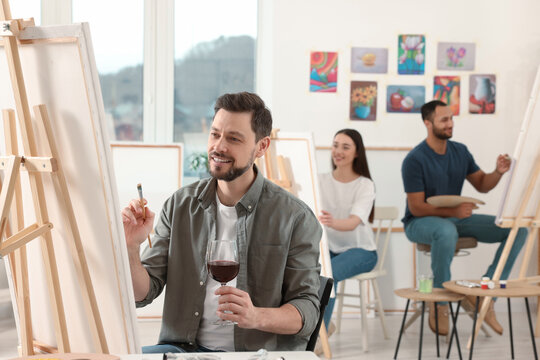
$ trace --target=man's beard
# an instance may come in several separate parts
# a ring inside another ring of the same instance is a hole
[[[433,127],[433,132],[434,136],[441,140],[447,140],[451,138],[453,136],[451,135],[447,135],[444,131],[434,128]]]
[[[251,155],[251,159],[245,167],[235,167],[234,165],[224,174],[219,174],[211,169],[210,168],[210,172],[211,176],[219,180],[223,180],[229,182],[234,180],[242,175],[248,171],[253,165],[255,159],[254,155],[255,151],[253,151]],[[216,152],[211,152],[210,157],[215,155],[223,158],[227,158],[226,157]]]

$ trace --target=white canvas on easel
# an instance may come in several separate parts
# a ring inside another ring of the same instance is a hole
[[[137,334],[135,308],[128,261],[114,178],[99,80],[94,58],[88,23],[62,26],[30,27],[21,32],[19,50],[29,103],[33,105],[46,104],[66,178],[101,316],[110,353],[134,353],[140,351]],[[52,231],[71,348],[73,352],[95,352],[87,320],[70,250],[66,244],[67,234],[60,204],[53,191],[45,194],[50,221],[55,225]],[[54,347],[56,343],[45,282],[39,241],[32,241],[28,246],[30,297],[34,339],[39,342]],[[27,178],[22,177],[25,223],[32,223],[35,219]],[[7,80],[0,88],[0,108],[14,108],[13,92]],[[48,152],[43,129],[36,125],[34,130],[39,153]],[[0,74],[3,79],[10,79],[4,48],[0,48]],[[53,189],[54,185],[49,178],[43,177],[45,189]]]
[[[148,202],[148,207],[158,216],[166,200],[182,186],[183,164],[183,144],[150,144],[121,142],[111,144],[115,175],[120,207],[126,207],[130,200],[137,197],[136,185],[141,182],[144,197]],[[151,304],[136,309],[138,319],[161,319],[163,309],[165,289]],[[141,245],[141,253],[148,245],[148,241]]]
[[[512,156],[512,166],[505,187],[504,194],[501,201],[497,215],[496,223],[504,227],[511,226],[512,219],[515,219],[527,188],[528,184],[534,174],[534,165],[540,157],[540,107],[539,103],[540,89],[540,68],[539,66],[531,93],[514,152]],[[537,182],[535,186],[524,213],[525,221],[530,221],[535,216],[540,198],[540,182]]]

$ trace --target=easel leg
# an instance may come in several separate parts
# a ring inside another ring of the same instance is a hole
[[[63,218],[68,220],[67,232],[71,237],[69,243],[75,267],[81,288],[82,296],[89,325],[97,352],[104,353],[108,353],[108,347],[102,322],[91,278],[75,216],[68,190],[67,182],[65,178],[61,164],[59,162],[57,171],[52,174],[56,194],[62,205],[61,207]],[[39,105],[34,107],[35,116],[37,120],[42,122],[46,133],[49,147],[53,158],[59,158],[59,153],[56,146],[54,136],[45,105]]]
[[[37,148],[33,127],[30,115],[26,90],[18,48],[17,39],[13,37],[4,37],[4,48],[11,77],[11,83],[15,99],[17,114],[20,122],[21,136],[24,147],[24,151],[27,156],[37,156]],[[45,266],[47,282],[52,306],[52,313],[55,323],[56,338],[60,352],[70,352],[65,316],[54,252],[51,233],[48,232],[42,236],[42,254]],[[29,175],[31,192],[32,192],[37,223],[41,225],[49,223],[48,215],[45,203],[45,194],[41,174],[30,172]],[[10,15],[8,1],[1,1],[2,10],[0,14],[3,20],[8,20]]]
[[[16,292],[17,306],[21,336],[21,340],[22,356],[34,355],[33,340],[33,334],[31,320],[31,310],[29,296],[28,269],[26,246],[23,246],[10,255],[10,257]],[[4,129],[6,144],[6,153],[10,155],[18,154],[15,118],[15,114],[13,110],[8,110],[3,110]],[[24,221],[21,184],[19,178],[15,185],[15,201],[11,207],[11,219],[14,229],[21,231],[24,227]]]
[[[332,355],[328,339],[328,335],[327,333],[325,324],[323,319],[320,329],[319,334],[324,354],[327,359],[331,359]]]

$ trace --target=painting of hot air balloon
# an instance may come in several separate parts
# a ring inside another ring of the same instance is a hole
[[[337,88],[338,52],[318,52],[311,52],[310,69],[310,92],[336,92]]]

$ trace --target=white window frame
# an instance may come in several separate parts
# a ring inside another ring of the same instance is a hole
[[[174,36],[175,32],[174,19],[175,0],[144,0],[144,26],[143,61],[143,142],[148,143],[172,143],[174,134]],[[41,0],[41,25],[64,24],[72,24],[72,0]],[[261,77],[261,73],[258,59],[263,59],[258,39],[255,66],[255,83],[258,90],[264,88],[256,79]],[[264,1],[258,0],[258,37],[261,33],[261,11]],[[271,103],[270,94],[266,94]],[[112,32],[115,26],[110,26]],[[272,10],[272,6],[268,10]]]

